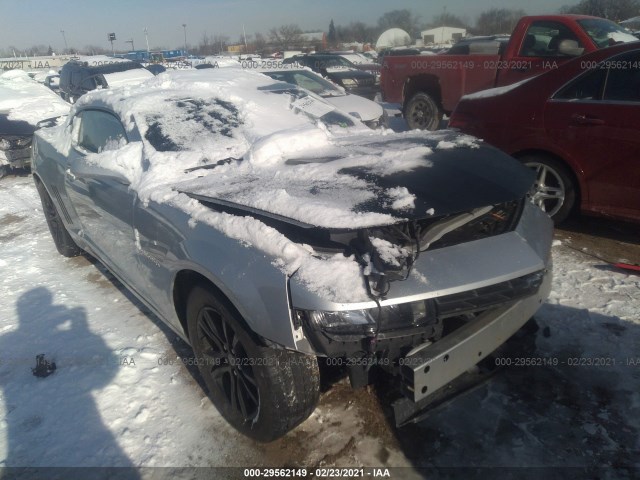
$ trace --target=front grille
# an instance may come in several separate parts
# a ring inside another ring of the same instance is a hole
[[[539,290],[545,275],[545,271],[540,271],[493,285],[463,292],[444,296],[435,299],[438,318],[442,319],[467,313],[479,312],[488,308],[497,306],[528,297],[534,294]]]
[[[370,78],[366,78],[364,79],[358,79],[357,82],[359,86],[373,86],[375,81],[373,78],[369,79]]]

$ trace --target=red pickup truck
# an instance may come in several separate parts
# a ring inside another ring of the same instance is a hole
[[[542,16],[528,16],[521,18],[507,42],[496,38],[464,39],[447,53],[434,55],[384,56],[381,73],[382,100],[392,103],[401,103],[405,119],[411,129],[437,129],[444,113],[451,113],[463,95],[494,87],[509,85],[554,68],[573,57],[621,42],[638,41],[635,37],[613,22],[601,18],[577,15],[546,15]]]

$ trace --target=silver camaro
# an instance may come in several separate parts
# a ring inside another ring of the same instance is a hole
[[[80,98],[64,125],[39,130],[34,137],[33,175],[56,247],[62,255],[71,256],[87,251],[101,262],[172,329],[190,343],[214,404],[228,421],[242,433],[264,442],[280,437],[309,417],[319,397],[319,356],[346,366],[353,387],[368,384],[372,371],[383,370],[392,375],[406,400],[418,405],[494,351],[525,324],[549,294],[552,222],[526,198],[533,182],[532,173],[511,158],[473,138],[446,131],[438,133],[373,131],[313,94],[254,72],[209,69],[160,75],[143,85],[90,93]]]

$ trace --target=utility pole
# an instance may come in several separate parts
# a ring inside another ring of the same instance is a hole
[[[68,52],[68,47],[65,32],[64,30],[59,31],[62,33],[63,38],[65,46],[65,53]]]
[[[245,53],[248,53],[247,39],[246,38],[245,27],[243,23],[242,25],[243,31],[243,35],[245,47]]]
[[[187,24],[185,23],[182,24],[184,31],[184,46],[185,58],[187,55],[187,37],[186,30]]]
[[[114,48],[114,44],[112,43],[116,40],[116,36],[115,33],[109,33],[108,36],[108,40],[110,41],[112,50],[112,56],[115,56]]]
[[[148,37],[148,30],[146,26],[143,31],[144,31],[148,55],[150,56],[150,51]],[[150,58],[149,59],[150,61]]]

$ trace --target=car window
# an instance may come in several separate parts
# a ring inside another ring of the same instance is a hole
[[[590,72],[583,74],[563,88],[554,96],[555,99],[570,100],[600,100],[640,102],[640,50],[613,57],[601,62]]]
[[[633,42],[638,40],[632,34],[612,21],[599,18],[590,18],[577,21],[582,28],[591,38],[598,48],[604,48],[619,43]]]
[[[634,52],[623,56],[619,56],[605,62],[605,64],[608,68],[608,73],[604,93],[604,100],[615,101],[627,101],[636,102],[640,101],[640,52]]]
[[[565,100],[600,100],[602,97],[602,92],[607,72],[606,68],[600,66],[590,72],[583,74],[559,91],[553,98]]]
[[[118,118],[111,114],[100,110],[86,110],[79,113],[74,122],[74,132],[77,128],[77,144],[84,149],[90,152],[95,153],[112,150],[116,150],[127,143],[126,134],[123,126]],[[80,123],[76,127],[78,119]]]
[[[520,55],[526,57],[563,57],[567,56],[559,52],[559,46],[561,41],[566,40],[573,40],[577,42],[577,48],[583,47],[576,35],[566,26],[561,23],[553,21],[533,21],[529,27],[526,34],[521,48]]]

